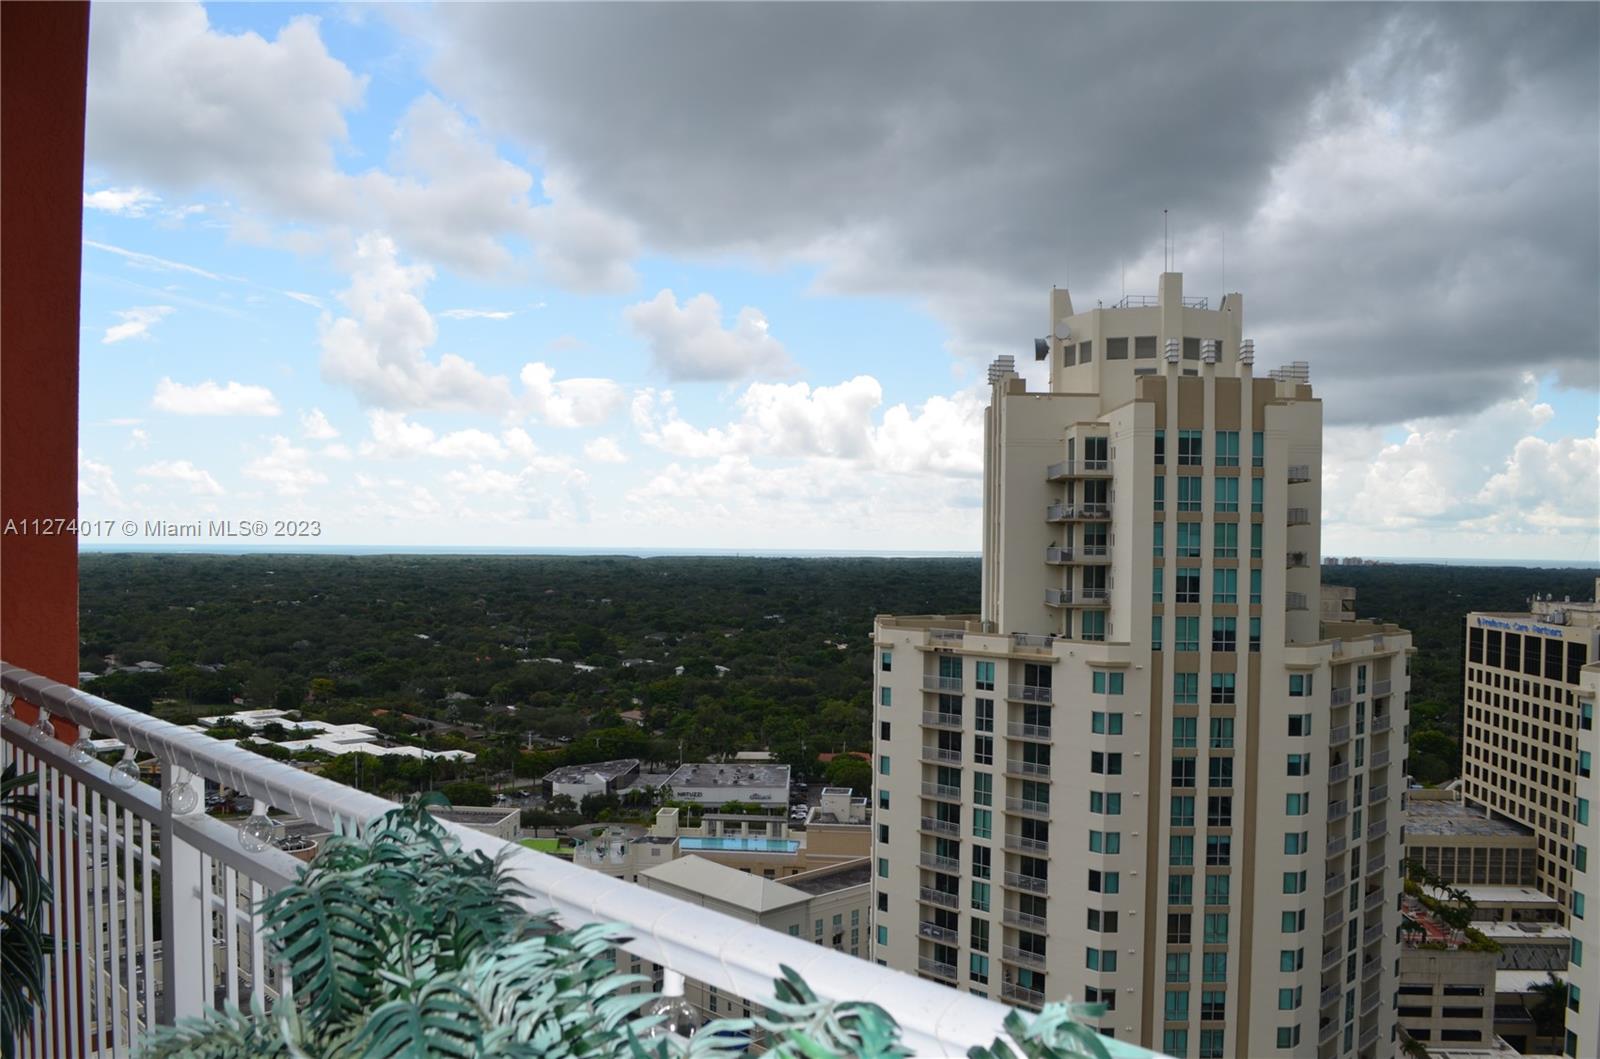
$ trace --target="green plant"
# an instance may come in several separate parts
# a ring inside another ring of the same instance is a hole
[[[268,1011],[258,991],[248,1012],[233,1008],[152,1032],[142,1047],[142,1059],[302,1059],[376,1059],[380,1057],[536,1057],[592,1059],[711,1059],[744,1049],[751,1031],[765,1031],[769,1053],[782,1059],[901,1059],[909,1054],[890,1015],[874,1003],[820,1001],[797,973],[785,966],[763,1017],[712,1021],[688,1040],[659,1033],[664,1015],[643,1013],[653,994],[628,992],[646,979],[616,973],[607,952],[626,939],[619,925],[589,925],[566,934],[550,918],[522,912],[519,889],[482,853],[467,854],[426,808],[444,801],[435,794],[373,821],[362,839],[334,836],[295,883],[267,899],[262,908],[272,959],[285,963],[295,987]],[[1098,1034],[1076,1017],[1099,1015],[1099,1008],[1053,1005],[1031,1021],[1013,1012],[1005,1027],[1020,1053],[1001,1040],[969,1053],[975,1059],[1107,1057]]]
[[[1568,984],[1557,977],[1552,970],[1546,981],[1533,985],[1529,991],[1536,999],[1529,1009],[1539,1035],[1546,1038],[1553,1038],[1560,1035],[1564,1026],[1568,999]]]
[[[37,783],[37,773],[20,774],[13,763],[0,776],[0,878],[6,903],[0,911],[0,1014],[0,1056],[10,1059],[15,1055],[18,1038],[31,1021],[35,1004],[41,1003],[45,985],[44,967],[53,939],[44,931],[43,909],[53,896],[49,884],[42,878],[39,866],[40,846],[37,828],[28,820],[39,815],[39,799],[36,793],[24,793]]]

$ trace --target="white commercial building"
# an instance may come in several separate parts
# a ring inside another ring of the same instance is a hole
[[[682,765],[672,773],[667,783],[672,800],[715,806],[731,802],[741,802],[787,806],[790,784],[791,767],[784,765],[735,763],[695,763]]]
[[[992,365],[984,434],[982,612],[960,617],[879,617],[876,627],[875,956],[891,966],[1022,1006],[1069,998],[1107,1004],[1100,1031],[1177,1057],[1392,1056],[1410,635],[1397,627],[1350,620],[1320,622],[1322,411],[1303,363],[1256,378],[1238,293],[1215,306],[1183,295],[1181,275],[1165,273],[1157,295],[1076,313],[1066,290],[1053,290],[1037,358],[1049,360],[1048,389],[1032,392],[1006,356]]]

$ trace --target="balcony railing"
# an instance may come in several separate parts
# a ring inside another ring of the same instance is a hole
[[[1003,959],[1009,962],[1030,967],[1043,968],[1045,964],[1045,957],[1037,953],[1017,947],[1008,945],[1003,947],[1002,953]]]
[[[1099,460],[1085,459],[1059,461],[1048,466],[1046,476],[1048,480],[1056,481],[1074,477],[1099,476],[1110,474],[1112,469],[1110,460]]]
[[[1352,701],[1353,691],[1351,687],[1347,686],[1343,687],[1335,687],[1331,690],[1330,697],[1330,706],[1335,707],[1347,705]]]
[[[963,725],[962,714],[956,713],[933,711],[922,711],[922,724],[925,726],[952,729],[961,729]]]
[[[1331,896],[1343,890],[1347,883],[1347,877],[1344,872],[1332,873],[1325,878],[1325,896]]]
[[[1052,702],[1052,688],[1047,686],[1041,686],[1014,683],[1008,685],[1008,698],[1012,700],[1034,703],[1048,704]]]
[[[1371,696],[1376,699],[1387,696],[1391,693],[1392,685],[1392,681],[1388,679],[1374,681],[1371,691]]]
[[[1340,762],[1330,766],[1328,777],[1328,782],[1330,785],[1344,781],[1348,777],[1349,771],[1349,767],[1348,762]]]
[[[1318,1040],[1319,1045],[1325,1045],[1332,1041],[1338,1036],[1341,1024],[1337,1018],[1331,1018],[1322,1022],[1319,1027]]]
[[[960,874],[960,864],[958,859],[939,855],[925,850],[920,857],[920,862],[923,867],[942,872]]]
[[[1340,988],[1337,983],[1322,990],[1319,1000],[1319,1008],[1325,1008],[1336,1002],[1340,995]]]
[[[1360,1010],[1363,1015],[1370,1014],[1378,1008],[1380,1001],[1380,995],[1378,991],[1379,980],[1376,975],[1372,978],[1363,981],[1363,998]]]
[[[1290,611],[1301,611],[1309,609],[1306,594],[1301,592],[1288,592],[1286,595],[1286,609]]]
[[[1338,965],[1343,956],[1342,945],[1342,940],[1336,940],[1335,944],[1324,950],[1321,968],[1325,972]]]
[[[1017,722],[1010,722],[1007,726],[1007,735],[1012,738],[1046,741],[1051,739],[1051,725],[1032,724]]]
[[[1392,713],[1385,713],[1375,714],[1372,719],[1372,730],[1374,734],[1378,734],[1389,731],[1392,726]]]
[[[1047,929],[1048,925],[1045,917],[1023,912],[1016,909],[1006,908],[1003,913],[1003,920],[1006,924],[1028,929],[1034,931],[1043,931]]]
[[[1379,1027],[1375,1025],[1363,1031],[1359,1039],[1358,1048],[1363,1049],[1371,1047],[1376,1044],[1379,1036]]]
[[[941,962],[927,957],[919,957],[918,964],[919,971],[953,982],[958,978],[955,965]]]
[[[923,782],[922,787],[922,795],[926,797],[959,803],[962,801],[962,793],[959,787],[951,785],[928,782]]]
[[[923,684],[924,690],[939,692],[961,692],[963,688],[963,679],[958,676],[946,676],[935,674],[925,674]],[[948,654],[940,657],[949,658]]]
[[[1310,521],[1310,516],[1309,509],[1304,507],[1291,507],[1287,509],[1286,520],[1287,525],[1292,526],[1308,525]]]
[[[954,943],[958,943],[960,938],[959,932],[931,922],[921,921],[918,926],[918,932],[920,936],[936,941]]]
[[[1045,588],[1044,593],[1045,605],[1055,607],[1070,606],[1073,602],[1073,593],[1071,589],[1065,589]]]
[[[1323,925],[1323,932],[1327,933],[1338,928],[1343,924],[1345,917],[1344,909],[1340,908],[1325,914]]]
[[[1103,544],[1087,544],[1072,548],[1046,547],[1046,562],[1050,564],[1091,563],[1106,563],[1109,559],[1109,547]]]
[[[920,819],[921,830],[937,834],[960,835],[960,825],[955,822],[925,816]]]
[[[1015,833],[1007,832],[1005,840],[1006,849],[1017,852],[1047,854],[1049,850],[1049,841],[1028,837]]]
[[[1002,991],[1003,998],[1014,1003],[1034,1008],[1041,1008],[1045,1002],[1043,993],[1020,985],[1008,982],[1003,984]]]
[[[1350,726],[1346,724],[1333,727],[1330,732],[1330,739],[1329,741],[1331,746],[1338,746],[1349,742],[1350,736]]]
[[[1364,911],[1369,913],[1381,909],[1384,903],[1384,893],[1382,889],[1375,889],[1366,894],[1364,901]]]
[[[929,763],[959,765],[962,760],[962,752],[958,750],[933,746],[924,746],[922,752],[922,760]]]
[[[1054,643],[1055,637],[1047,634],[1019,633],[1013,633],[1011,637],[1013,650],[1027,650],[1050,649]]]
[[[1386,748],[1382,748],[1374,751],[1371,756],[1369,769],[1376,769],[1384,767],[1388,765],[1391,758],[1390,751]]]
[[[1016,798],[1006,798],[1006,804],[1007,812],[1038,817],[1044,819],[1049,819],[1050,809],[1047,802]]]
[[[1368,800],[1370,805],[1375,805],[1387,799],[1388,795],[1388,784],[1375,784],[1371,787]]]
[[[959,643],[963,641],[965,633],[962,629],[937,628],[929,628],[928,634],[929,641]]]
[[[1007,887],[1033,893],[1044,894],[1048,893],[1049,884],[1047,879],[1025,874],[1007,871],[1004,876],[1004,883]]]
[[[1383,934],[1383,924],[1380,922],[1368,926],[1363,932],[1363,945],[1370,944],[1380,939]]]
[[[1072,548],[1046,547],[1046,564],[1060,564],[1069,563],[1074,560],[1074,552]]]
[[[1386,835],[1388,830],[1388,822],[1386,817],[1372,821],[1369,827],[1367,836],[1368,840],[1376,840]]]
[[[1337,836],[1328,840],[1326,850],[1326,857],[1331,858],[1341,854],[1347,849],[1347,839],[1342,836]]]
[[[1381,872],[1386,866],[1386,853],[1380,853],[1370,859],[1365,869],[1365,874],[1369,875]]]
[[[1033,777],[1048,777],[1051,773],[1051,765],[1046,762],[1031,761],[1024,759],[1007,759],[1006,770],[1010,774]]]
[[[1287,481],[1291,484],[1305,483],[1311,481],[1311,470],[1309,465],[1288,465],[1287,470]]]
[[[1092,606],[1109,603],[1109,590],[1102,587],[1087,587],[1078,591],[1079,603]]]
[[[234,827],[199,812],[176,815],[150,785],[117,786],[104,763],[75,761],[68,746],[55,740],[34,741],[22,720],[4,720],[3,761],[40,774],[42,870],[56,897],[47,907],[46,928],[55,939],[54,966],[72,970],[50,979],[46,1004],[37,1008],[30,1040],[64,1042],[54,1050],[68,1054],[134,1052],[150,1027],[209,1011],[219,998],[247,1005],[256,992],[271,1006],[274,988],[254,901],[294,880],[303,862],[277,848],[245,850]],[[627,939],[620,947],[669,971],[668,982],[685,977],[765,1005],[784,964],[802,973],[822,1000],[873,1000],[899,1022],[907,1048],[916,1054],[961,1054],[1002,1034],[1007,1007],[800,940],[454,824],[446,824],[465,850],[499,859],[507,879],[523,888],[529,911],[554,913],[567,930],[595,923],[620,923]],[[86,730],[109,736],[186,772],[197,794],[208,779],[267,807],[293,812],[320,827],[358,833],[394,803],[0,663],[0,687]],[[1123,1042],[1105,1041],[1117,1059],[1143,1059],[1153,1054]],[[87,1025],[104,1029],[103,1049],[85,1039]],[[220,940],[212,937],[213,916],[227,926]],[[84,942],[98,933],[107,940],[104,949]],[[955,895],[940,895],[943,907],[959,907]],[[154,925],[163,923],[158,958]]]
[[[1343,819],[1348,816],[1349,808],[1348,800],[1340,800],[1330,802],[1327,812],[1327,822],[1333,823]]]
[[[930,887],[919,887],[919,901],[950,909],[960,909],[960,899],[956,894]]]

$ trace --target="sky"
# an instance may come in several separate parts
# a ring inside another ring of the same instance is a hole
[[[1163,208],[1186,294],[1244,293],[1261,368],[1305,359],[1325,411],[1324,553],[1600,561],[1600,5],[625,4],[253,5],[95,4],[92,15],[84,208],[80,515],[144,521],[315,523],[314,545],[978,551],[984,366],[1003,352],[1032,368],[1031,338],[1047,330],[1049,287],[1068,287],[1078,305],[1154,291],[1163,260]]]

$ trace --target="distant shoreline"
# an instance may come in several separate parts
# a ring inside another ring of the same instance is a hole
[[[279,555],[379,556],[390,555],[599,557],[640,558],[693,557],[835,559],[851,558],[980,559],[982,554],[976,551],[739,549],[543,547],[340,545],[285,547],[150,545],[132,546],[88,545],[80,547],[80,554],[135,554],[260,556]],[[1546,559],[1406,557],[1371,556],[1384,565],[1414,565],[1492,567],[1517,567],[1537,569],[1600,569],[1600,561]],[[1342,571],[1347,567],[1323,567],[1324,573]]]

